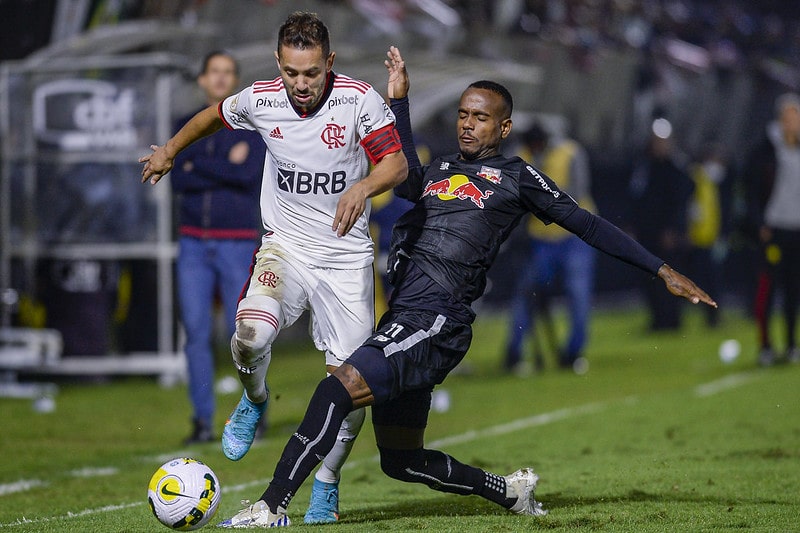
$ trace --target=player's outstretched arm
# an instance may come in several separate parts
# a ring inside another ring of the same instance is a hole
[[[716,308],[717,303],[691,280],[673,269],[662,260],[647,250],[643,246],[610,222],[579,207],[575,208],[574,201],[564,194],[558,201],[551,203],[547,211],[559,225],[578,236],[587,243],[610,255],[627,263],[638,267],[651,274],[655,272],[665,283],[668,290],[674,295],[686,298],[695,304],[702,302]],[[569,210],[567,216],[561,216],[560,212],[563,208]],[[556,186],[550,183],[551,188]]]
[[[142,184],[149,180],[152,185],[156,183],[173,168],[175,156],[181,151],[194,142],[221,129],[224,125],[218,114],[217,106],[210,106],[194,115],[164,146],[150,145],[153,153],[142,157],[138,161],[145,164],[142,170]]]
[[[387,94],[390,99],[398,99],[406,97],[410,87],[410,83],[404,61],[398,48],[392,45],[387,52],[387,58],[384,62],[388,72],[388,83]]]
[[[674,295],[683,297],[695,304],[702,302],[717,309],[717,304],[706,292],[701,289],[690,279],[676,271],[665,263],[658,269],[658,276],[663,279],[668,290]]]

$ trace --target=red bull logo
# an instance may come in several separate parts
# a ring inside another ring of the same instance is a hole
[[[437,196],[442,200],[450,200],[454,199],[465,200],[469,200],[480,209],[484,209],[484,200],[493,194],[492,190],[482,191],[464,175],[458,174],[435,182],[429,181],[422,194],[422,198],[429,196]]]
[[[501,183],[502,179],[501,174],[501,170],[486,166],[482,166],[478,175],[479,176],[497,184]]]

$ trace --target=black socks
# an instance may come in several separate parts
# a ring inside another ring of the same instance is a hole
[[[343,420],[352,409],[352,401],[347,390],[337,377],[330,376],[320,382],[311,399],[303,420],[287,444],[277,465],[272,480],[260,499],[266,502],[272,512],[276,512],[278,507],[287,508],[296,491],[332,448]]]

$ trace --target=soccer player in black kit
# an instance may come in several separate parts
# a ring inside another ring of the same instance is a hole
[[[545,175],[519,157],[503,157],[498,147],[511,131],[512,97],[502,85],[489,81],[474,82],[462,94],[458,109],[457,132],[460,153],[436,159],[424,168],[418,160],[412,140],[407,95],[409,81],[400,52],[394,46],[388,51],[389,95],[409,168],[409,178],[395,189],[395,193],[417,204],[395,224],[389,268],[394,287],[388,311],[381,319],[377,330],[344,364],[317,386],[301,425],[288,442],[269,485],[259,501],[222,523],[223,527],[270,527],[290,525],[286,510],[297,489],[331,448],[343,418],[353,409],[372,404],[373,424],[383,472],[395,479],[425,484],[440,492],[480,495],[518,514],[539,515],[547,513],[533,497],[538,476],[528,467],[503,477],[459,462],[443,452],[424,448],[424,435],[433,389],[460,362],[470,346],[474,313],[470,306],[485,290],[486,274],[504,240],[523,215],[530,212],[546,222],[560,224],[600,250],[662,278],[672,294],[716,307],[716,303],[690,280],[674,270],[607,221],[582,209]]]

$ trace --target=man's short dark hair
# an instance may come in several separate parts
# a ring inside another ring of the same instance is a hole
[[[219,56],[225,57],[231,60],[234,66],[234,72],[237,77],[239,76],[239,66],[238,61],[234,58],[232,54],[226,51],[222,50],[215,50],[208,53],[204,58],[201,65],[200,75],[206,74],[208,70],[211,60]]]
[[[469,88],[481,89],[491,91],[501,96],[507,109],[507,114],[505,118],[507,118],[511,116],[513,109],[513,99],[508,89],[499,83],[488,80],[482,80],[471,83],[468,87]]]
[[[330,42],[328,29],[315,13],[297,11],[291,14],[286,20],[280,28],[278,34],[278,53],[280,54],[281,47],[285,46],[300,49],[305,49],[317,47],[321,47],[324,57],[327,58],[330,52]]]

